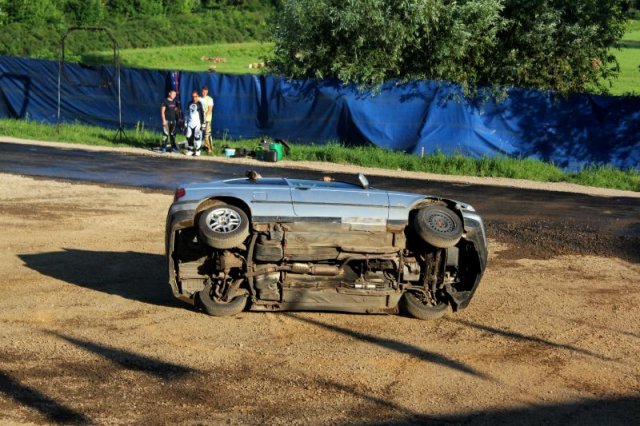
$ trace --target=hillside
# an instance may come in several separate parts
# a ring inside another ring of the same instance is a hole
[[[76,26],[94,26],[106,28],[115,36],[121,49],[185,45],[196,45],[229,42],[261,41],[269,38],[268,19],[278,1],[252,0],[139,0],[132,2],[121,0],[14,0],[10,1],[0,0],[0,26],[4,29],[0,33],[0,54],[53,59],[59,56],[61,37],[68,28]],[[83,54],[111,49],[111,41],[104,33],[73,32],[66,40],[65,52],[68,59],[79,60]]]

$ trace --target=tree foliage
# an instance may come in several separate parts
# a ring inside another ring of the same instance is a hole
[[[505,2],[504,16],[507,26],[499,35],[500,64],[504,72],[495,74],[495,79],[501,84],[554,89],[563,92],[572,92],[581,91],[590,86],[606,90],[602,82],[617,75],[618,64],[610,49],[623,36],[625,19],[622,9],[623,0],[540,1],[522,0],[510,0]]]
[[[457,82],[468,88],[480,85],[516,86],[552,89],[565,93],[584,90],[589,87],[598,87],[603,90],[602,81],[616,75],[617,63],[608,50],[623,34],[624,17],[622,11],[623,0],[371,0],[285,0],[275,22],[273,33],[276,48],[272,62],[275,71],[296,78],[314,77],[319,78],[335,77],[343,81],[369,86],[388,80],[438,79]]]
[[[101,0],[67,0],[63,9],[65,15],[68,23],[76,25],[96,25],[102,21],[105,15],[105,8]]]
[[[2,9],[6,12],[8,22],[18,22],[30,25],[59,25],[63,20],[63,14],[54,0],[10,0],[4,2]]]
[[[104,26],[114,34],[121,48],[140,48],[171,45],[198,44],[208,44],[218,42],[235,42],[267,39],[269,35],[267,20],[274,7],[274,0],[0,0],[0,54],[46,58],[58,57],[60,39],[65,30],[72,26]],[[111,42],[99,33],[89,34],[75,32],[67,40],[67,55],[78,58],[86,52],[108,49]]]

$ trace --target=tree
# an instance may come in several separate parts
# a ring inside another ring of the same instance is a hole
[[[102,0],[66,0],[64,7],[64,11],[67,18],[67,22],[71,24],[88,26],[97,24],[101,22],[104,16],[104,6]]]
[[[113,14],[119,16],[123,16],[129,18],[139,16],[153,16],[162,15],[164,11],[162,0],[106,0],[106,8]]]
[[[582,0],[578,1],[544,0],[506,0],[503,15],[506,25],[499,35],[499,68],[489,77],[500,84],[551,89],[565,93],[583,91],[591,86],[605,91],[606,87],[603,83],[618,75],[618,63],[610,50],[623,35],[625,19],[622,9],[624,1],[618,0]]]
[[[499,25],[500,0],[479,0],[448,4],[442,1],[407,0],[403,1],[366,0],[292,0],[284,2],[274,29],[275,56],[272,62],[275,71],[293,77],[337,78],[344,81],[367,85],[377,85],[388,79],[419,79],[442,78],[473,83],[477,82],[485,62],[483,54],[491,51],[496,43],[495,35]]]
[[[295,78],[337,78],[343,81],[375,86],[389,79],[409,80],[422,79],[448,80],[460,83],[466,88],[484,85],[536,87],[557,90],[563,93],[584,90],[591,86],[603,88],[602,81],[615,75],[617,64],[608,49],[622,36],[624,18],[620,6],[626,0],[575,0],[571,2],[556,0],[286,0],[276,18],[273,32],[275,52],[272,62],[273,71]]]
[[[24,24],[31,26],[44,26],[51,25],[55,26],[60,25],[63,21],[63,16],[61,11],[57,6],[53,0],[10,0],[5,3],[4,7],[8,22],[14,22]]]
[[[8,16],[6,12],[6,0],[0,0],[0,25],[4,25],[6,24],[8,20]]]
[[[201,0],[163,0],[164,13],[168,16],[171,16],[191,13],[201,5]]]

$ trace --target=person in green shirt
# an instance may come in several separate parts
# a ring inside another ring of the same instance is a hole
[[[214,106],[214,101],[212,97],[208,96],[209,91],[208,86],[203,86],[201,93],[200,101],[203,107],[205,118],[205,124],[204,145],[208,153],[211,153],[213,150],[211,128],[212,122],[212,118]]]

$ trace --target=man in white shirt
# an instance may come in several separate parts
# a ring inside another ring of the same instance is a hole
[[[204,145],[208,153],[213,152],[211,127],[212,125],[212,117],[214,106],[214,102],[213,98],[208,95],[209,91],[208,86],[204,85],[201,91],[201,95],[200,100],[203,106],[205,118],[204,141]]]

